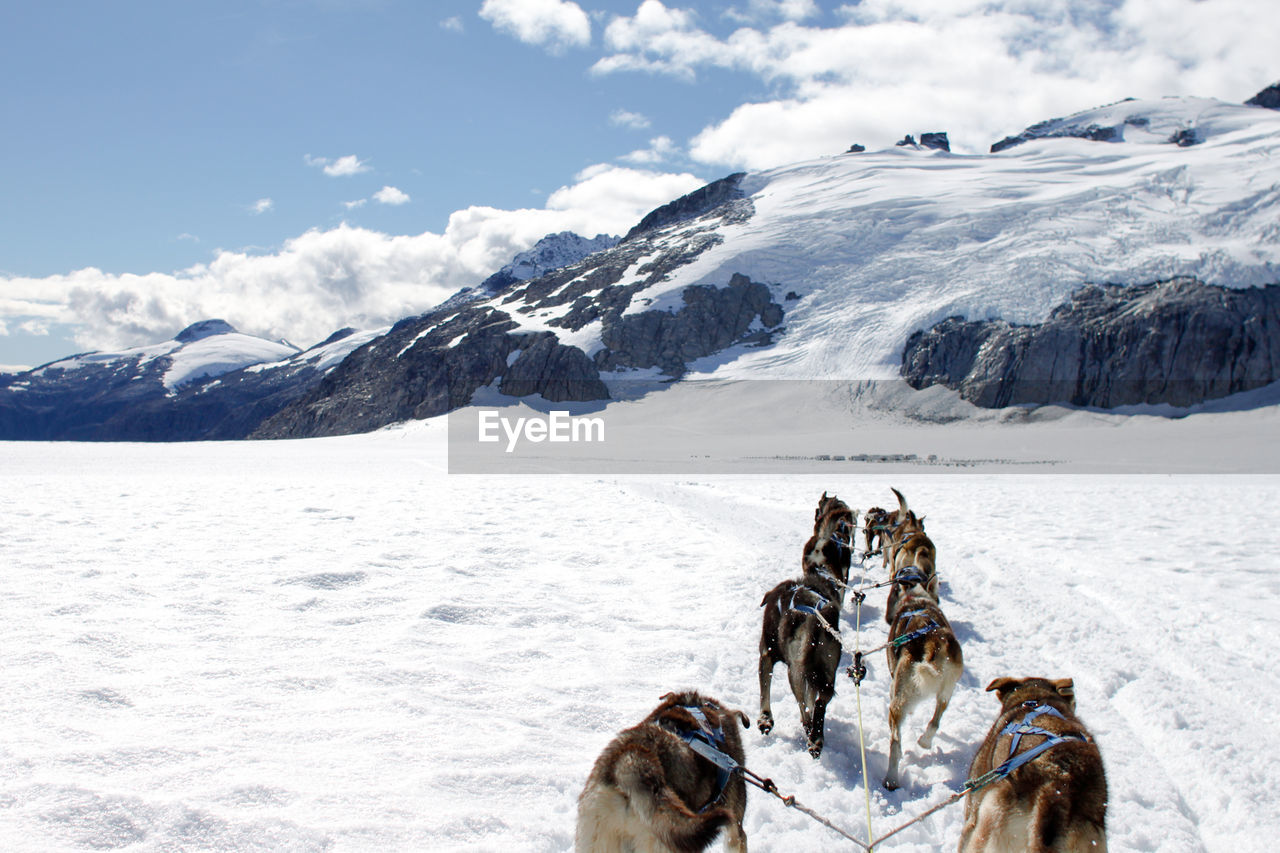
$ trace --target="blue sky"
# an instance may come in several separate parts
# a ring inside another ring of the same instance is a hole
[[[425,309],[460,286],[473,283],[550,230],[620,233],[652,207],[728,172],[838,153],[855,141],[879,148],[909,132],[948,130],[958,150],[975,152],[1034,121],[1130,96],[1194,94],[1241,101],[1280,75],[1260,21],[1277,18],[1266,0],[1020,0],[1013,2],[742,0],[735,2],[512,0],[222,0],[218,2],[53,2],[9,5],[0,34],[0,113],[6,118],[0,151],[0,364],[33,365],[80,349],[115,348],[161,340],[203,316],[223,316],[244,331],[311,344],[343,325],[376,326]]]

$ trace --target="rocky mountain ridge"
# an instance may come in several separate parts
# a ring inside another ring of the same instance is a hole
[[[985,408],[1054,403],[1103,408],[1161,403],[1182,407],[1262,387],[1280,380],[1280,284],[1259,288],[1233,289],[1209,285],[1190,277],[1139,285],[1088,285],[1077,291],[1042,323],[1021,325],[998,320],[970,321],[954,316],[909,337],[903,353],[902,376],[916,390],[938,383],[959,392],[962,398]]]

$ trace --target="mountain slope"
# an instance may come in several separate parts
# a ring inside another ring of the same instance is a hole
[[[1280,282],[1280,190],[1272,165],[1280,155],[1280,113],[1195,97],[1120,103],[1040,125],[1024,133],[1021,143],[994,154],[969,156],[906,146],[815,160],[756,174],[731,176],[651,214],[618,245],[561,270],[467,303],[468,309],[509,325],[509,335],[553,334],[556,345],[582,351],[603,380],[649,375],[710,375],[720,378],[887,379],[897,376],[904,346],[911,335],[951,316],[1034,324],[1087,282],[1142,284],[1186,275],[1226,288],[1254,287]],[[342,375],[298,405],[310,410],[296,415],[287,410],[259,436],[326,434],[352,429],[350,417],[328,417],[337,399],[368,399],[366,380],[379,372],[394,374],[407,350],[395,345],[368,359],[345,391]],[[750,304],[755,316],[730,336],[711,334],[695,323],[655,345],[655,334],[688,308],[698,293],[728,293],[730,281],[751,282],[770,301]],[[492,381],[503,375],[502,353],[490,352],[483,378]],[[431,341],[435,363],[446,364],[442,350],[467,338]],[[450,318],[437,312],[416,320],[419,330],[438,327]],[[593,379],[574,356],[574,381]]]
[[[204,438],[243,438],[265,418],[300,395],[357,346],[385,330],[358,334],[348,328],[303,353],[291,345],[242,334],[221,320],[205,320],[188,327],[169,342],[112,353],[84,353],[15,375],[0,376],[0,440],[188,440]]]
[[[1191,277],[1211,287],[1258,288],[1280,282],[1280,189],[1273,164],[1280,159],[1280,112],[1255,105],[1233,105],[1200,97],[1115,103],[1030,127],[992,154],[964,155],[914,145],[840,155],[753,174],[735,174],[653,211],[621,240],[550,235],[536,250],[430,312],[364,338],[342,366],[322,373],[292,372],[279,388],[239,370],[205,391],[235,401],[236,426],[211,430],[191,422],[170,436],[157,415],[150,437],[332,435],[438,414],[466,404],[481,387],[517,397],[536,393],[551,401],[606,399],[617,380],[674,378],[897,380],[907,340],[953,316],[972,323],[1038,324],[1087,284],[1142,285]],[[0,377],[0,436],[71,437],[12,428],[14,398],[34,387]],[[1180,345],[1229,359],[1231,350],[1178,334]],[[1161,365],[1154,362],[1136,381],[1159,384]],[[246,404],[258,391],[272,395],[262,406]],[[925,377],[949,374],[949,367],[923,369]],[[544,266],[568,258],[574,261],[547,273]],[[1230,364],[1214,363],[1208,373],[1230,372]],[[1098,355],[1104,361],[1124,358],[1118,350]]]

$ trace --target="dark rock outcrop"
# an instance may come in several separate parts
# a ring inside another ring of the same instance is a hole
[[[1280,379],[1280,285],[1243,289],[1220,288],[1189,277],[1142,285],[1089,285],[1078,291],[1040,325],[1014,325],[1001,320],[970,322],[956,316],[912,335],[905,345],[901,371],[908,384],[918,389],[937,384],[958,390],[963,398],[979,406],[996,408],[1010,405],[1056,403],[1107,408],[1126,405],[1163,403],[1183,407],[1263,386]]]
[[[996,153],[1034,139],[1057,138],[1078,138],[1103,142],[1118,142],[1123,140],[1122,127],[1091,124],[1086,126],[1061,126],[1061,120],[1055,119],[1049,121],[1038,123],[1029,127],[1019,135],[1006,137],[990,146],[990,153]]]
[[[615,303],[609,298],[589,302],[608,306],[602,317],[602,338],[606,347],[593,360],[581,349],[561,343],[555,332],[524,332],[508,312],[487,303],[437,311],[399,322],[389,333],[356,350],[303,398],[264,421],[250,436],[256,438],[286,438],[347,434],[372,430],[391,423],[443,414],[468,404],[477,390],[496,383],[500,393],[511,396],[540,395],[551,402],[605,400],[610,394],[599,373],[618,369],[658,367],[675,378],[682,375],[688,362],[737,344],[764,345],[776,332],[784,314],[766,286],[734,274],[727,287],[686,287],[679,311],[652,310],[621,316],[630,299]]]
[[[909,147],[918,148],[919,146],[912,134],[906,134],[903,139],[895,143],[895,147]]]
[[[740,184],[746,173],[735,173],[704,186],[697,190],[658,208],[648,214],[624,236],[623,243],[632,240],[639,235],[676,223],[696,218],[743,196]]]
[[[864,145],[857,143],[853,143],[849,148],[846,153],[860,153],[865,152],[866,149]]]
[[[1280,109],[1280,81],[1266,88],[1245,102],[1248,105],[1258,106],[1270,109]]]
[[[719,352],[734,344],[767,345],[783,319],[783,309],[773,301],[768,287],[735,273],[726,287],[690,286],[683,291],[681,309],[672,312],[648,311],[612,319],[603,326],[602,340],[606,348],[596,355],[595,363],[602,370],[657,367],[670,376],[681,376],[691,361]],[[758,319],[759,328],[751,330]]]
[[[250,436],[256,438],[339,435],[369,431],[394,422],[432,417],[468,404],[477,390],[504,377],[504,394],[541,394],[554,401],[607,399],[608,393],[584,352],[560,344],[551,333],[521,333],[508,314],[486,306],[471,306],[456,312],[438,311],[399,322],[389,332],[357,349],[301,399],[265,420]]]
[[[927,149],[935,149],[950,152],[949,140],[946,132],[927,132],[921,134],[920,141],[920,145]]]

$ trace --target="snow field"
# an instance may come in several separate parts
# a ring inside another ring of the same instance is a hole
[[[6,569],[0,638],[7,653],[0,731],[0,849],[565,851],[571,847],[577,796],[596,756],[617,731],[637,723],[667,690],[695,687],[757,717],[756,652],[764,591],[796,572],[818,495],[826,488],[859,509],[891,502],[890,485],[903,489],[937,545],[944,608],[964,646],[967,671],[928,755],[914,744],[931,709],[919,707],[904,731],[903,789],[880,789],[888,743],[883,655],[872,656],[861,694],[877,835],[956,791],[999,706],[982,688],[997,675],[1074,677],[1080,716],[1099,741],[1109,781],[1112,851],[1264,851],[1280,828],[1275,669],[1266,643],[1280,626],[1275,477],[1002,475],[860,476],[844,465],[827,477],[456,477],[443,474],[442,421],[367,436],[295,442],[168,445],[2,445],[6,488],[0,499],[0,562]],[[744,732],[748,766],[855,834],[865,834],[854,690],[842,673],[829,713],[822,760],[808,758],[796,708],[779,668],[774,684],[775,733]],[[745,824],[754,851],[844,847],[837,835],[752,789]],[[885,849],[923,852],[955,848],[964,808],[958,804],[897,836]],[[870,594],[862,613],[862,647],[883,643],[882,592]]]

